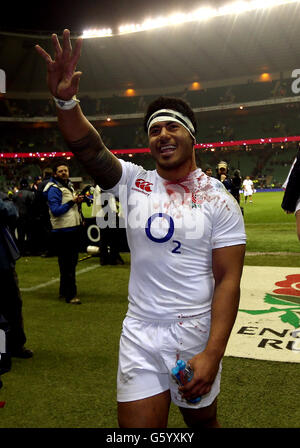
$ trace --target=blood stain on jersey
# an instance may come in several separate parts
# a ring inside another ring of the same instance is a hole
[[[207,178],[203,173],[199,176],[197,176],[193,173],[177,181],[165,181],[165,186],[167,193],[171,196],[177,196],[177,202],[179,194],[181,198],[181,205],[187,205],[192,208],[200,208],[205,202],[209,203],[214,201],[216,206],[217,206],[221,199],[221,195],[216,191],[215,185],[211,182],[211,178]],[[226,200],[224,200],[225,206],[229,210]]]

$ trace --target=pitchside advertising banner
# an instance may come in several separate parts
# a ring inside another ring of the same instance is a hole
[[[101,230],[97,224],[96,218],[85,218],[85,224],[83,230],[83,235],[81,245],[82,243],[82,251],[86,251],[88,246],[95,246],[95,247],[99,246],[101,237]],[[112,230],[115,234],[115,238],[119,241],[119,252],[129,252],[126,233],[126,228],[116,228]]]
[[[287,362],[300,362],[300,268],[251,266],[245,266],[241,283],[241,298],[237,318],[231,334],[225,355],[263,360]]]

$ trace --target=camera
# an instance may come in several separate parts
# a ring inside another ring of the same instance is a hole
[[[87,186],[83,188],[83,190],[78,194],[81,196],[83,196],[83,202],[84,202],[90,207],[93,203],[93,199],[94,198],[90,197],[91,192],[90,191],[92,187],[90,186],[92,185],[87,185]]]

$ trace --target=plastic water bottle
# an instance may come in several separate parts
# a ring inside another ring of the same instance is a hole
[[[192,380],[193,376],[193,371],[191,367],[186,365],[185,361],[181,360],[178,360],[175,367],[174,368],[173,367],[171,372],[173,377],[179,385],[183,386],[184,385],[188,382]],[[192,403],[196,403],[200,402],[201,398],[201,396],[198,397],[192,400],[186,400]]]

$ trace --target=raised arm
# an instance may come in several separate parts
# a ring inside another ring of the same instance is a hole
[[[52,34],[52,41],[55,53],[54,59],[42,48],[38,45],[35,46],[36,50],[45,61],[47,65],[47,84],[50,92],[53,96],[55,100],[59,127],[69,148],[74,154],[85,169],[93,178],[98,185],[104,189],[112,188],[120,179],[122,172],[122,168],[120,162],[105,146],[99,134],[96,130],[84,115],[76,98],[79,88],[79,83],[82,72],[75,70],[81,53],[82,43],[82,38],[79,37],[76,41],[75,48],[72,49],[70,37],[70,31],[66,29],[63,33],[62,48],[56,34]]]

